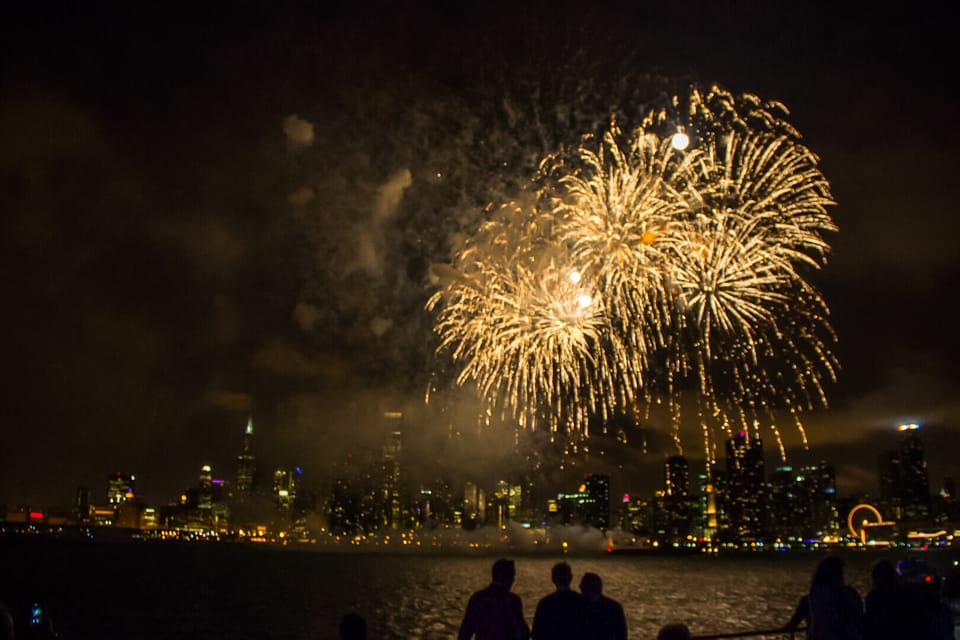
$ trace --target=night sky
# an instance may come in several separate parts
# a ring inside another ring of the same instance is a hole
[[[4,388],[0,411],[0,503],[69,504],[77,485],[89,486],[100,502],[109,472],[134,472],[148,502],[163,504],[195,481],[200,465],[212,462],[216,476],[231,479],[247,416],[253,415],[263,465],[301,465],[316,481],[342,452],[377,441],[377,412],[393,408],[408,412],[411,449],[490,471],[507,458],[511,440],[468,433],[449,445],[447,422],[419,419],[432,361],[429,265],[446,260],[450,237],[470,230],[488,199],[507,191],[537,157],[607,121],[613,107],[626,127],[647,101],[695,81],[784,101],[806,144],[819,155],[837,201],[832,256],[815,280],[832,308],[842,372],[828,390],[831,406],[808,417],[811,451],[790,451],[790,462],[831,461],[838,467],[839,493],[876,492],[876,455],[895,443],[898,422],[920,422],[934,489],[948,476],[960,479],[960,419],[956,292],[960,266],[956,214],[958,126],[950,15],[939,4],[907,3],[881,11],[795,3],[710,3],[536,4],[519,9],[491,2],[428,12],[409,1],[333,11],[306,3],[272,2],[242,9],[214,3],[84,3],[80,9],[13,1],[0,8],[0,238]],[[632,446],[609,455],[627,467],[620,485],[649,495],[658,488],[667,427],[650,423],[647,455]],[[548,123],[552,102],[592,108],[591,115],[565,128]],[[792,449],[800,438],[783,428]],[[700,450],[692,427],[689,450]]]

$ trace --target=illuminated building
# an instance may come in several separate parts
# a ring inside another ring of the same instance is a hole
[[[765,479],[762,443],[759,438],[752,438],[744,431],[727,440],[726,446],[727,460],[725,495],[723,501],[726,530],[722,532],[728,540],[740,543],[758,540],[762,535],[765,511]]]
[[[110,504],[114,505],[118,505],[125,502],[133,501],[135,494],[135,475],[126,475],[119,471],[107,477],[107,499]]]
[[[685,497],[689,492],[689,470],[687,460],[682,456],[676,455],[668,458],[666,462],[664,470],[665,474],[665,491],[667,496]]]
[[[705,474],[698,474],[697,479],[700,493],[698,501],[699,507],[696,514],[698,516],[692,526],[699,534],[699,537],[712,541],[718,532],[718,517],[717,498],[718,494],[717,485],[718,473],[714,467],[711,477]]]
[[[383,483],[382,488],[382,498],[384,509],[385,525],[393,529],[402,529],[401,514],[402,510],[400,492],[403,414],[399,412],[384,412],[383,418],[388,430],[387,440],[383,447],[382,458],[383,463],[382,468]]]
[[[896,520],[913,521],[929,520],[931,516],[931,499],[927,471],[927,466],[920,437],[920,426],[914,423],[899,425],[896,430],[902,435],[898,449],[885,452],[879,456],[880,495],[884,507]]]
[[[588,473],[576,492],[568,493],[561,493],[557,495],[557,514],[562,524],[579,524],[605,530],[610,528],[610,505],[609,488],[610,476],[606,474],[596,474]]]
[[[390,497],[392,492],[385,476],[382,451],[365,450],[358,452],[349,452],[335,464],[332,484],[327,503],[328,515],[331,531],[337,535],[347,535],[368,534],[384,530],[390,527]]]
[[[666,539],[672,541],[683,540],[692,533],[698,501],[690,495],[688,463],[683,456],[676,455],[668,458],[664,467],[664,490],[662,496],[658,496],[653,502],[653,518],[657,533]]]
[[[494,509],[497,526],[502,529],[506,528],[508,523],[516,519],[518,511],[520,510],[522,502],[522,486],[519,484],[513,484],[502,479],[496,483],[490,506]]]
[[[202,465],[196,486],[188,489],[181,495],[180,503],[165,519],[169,528],[198,532],[223,531],[227,528],[230,514],[226,499],[223,480],[214,479],[211,465]]]
[[[302,470],[298,467],[291,469],[276,469],[274,473],[273,490],[273,498],[275,503],[281,511],[289,514],[297,500],[298,494],[302,479]]]
[[[814,485],[813,512],[813,522],[816,534],[821,538],[826,535],[835,536],[839,533],[841,520],[837,492],[835,471],[833,466],[821,461],[818,465],[805,466],[801,468],[807,477],[815,478]]]
[[[332,484],[327,506],[330,528],[331,532],[337,535],[355,535],[363,532],[362,510],[363,492],[360,484],[361,478],[357,462],[350,452],[335,464],[335,477]]]
[[[477,483],[471,482],[466,482],[464,486],[463,506],[461,518],[461,523],[464,529],[472,529],[483,525],[486,521],[486,495],[484,490],[478,487]]]
[[[236,491],[237,497],[243,498],[252,492],[254,484],[255,474],[256,470],[255,459],[253,452],[253,439],[254,433],[252,417],[249,417],[245,431],[241,453],[237,458],[236,483]]]
[[[606,474],[586,474],[584,485],[590,500],[585,511],[585,524],[604,530],[610,528],[610,476]]]
[[[778,537],[809,541],[822,539],[826,536],[836,536],[839,530],[839,514],[837,504],[835,474],[832,466],[822,462],[816,465],[808,465],[796,468],[789,466],[778,467],[771,475],[769,486],[769,522],[771,534]]]
[[[94,506],[91,510],[91,522],[96,526],[107,527],[111,527],[114,525],[116,518],[116,510],[114,506]]]
[[[439,526],[460,526],[460,517],[461,511],[458,507],[458,502],[454,497],[454,493],[450,481],[440,478],[425,486],[421,486],[416,506],[416,524],[430,528],[435,528]]]
[[[934,498],[935,514],[937,521],[942,524],[948,522],[960,522],[960,509],[958,509],[958,504],[955,481],[950,477],[945,477],[939,490]]]
[[[634,533],[643,533],[647,532],[651,525],[651,506],[649,502],[638,497],[628,494],[623,494],[620,500],[620,510],[619,525],[624,531],[628,531]]]

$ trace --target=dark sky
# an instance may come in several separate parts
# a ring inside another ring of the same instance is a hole
[[[575,95],[586,104],[623,79],[618,107],[630,114],[630,98],[696,80],[783,101],[833,186],[837,226],[830,262],[816,279],[833,311],[842,372],[830,389],[831,408],[808,417],[811,452],[791,452],[791,461],[827,459],[838,466],[841,493],[875,490],[875,456],[894,442],[893,426],[906,420],[923,423],[932,485],[960,474],[956,304],[959,259],[955,199],[958,135],[949,13],[938,4],[903,3],[882,12],[804,3],[689,3],[654,9],[643,3],[448,6],[432,14],[404,1],[333,11],[306,3],[270,3],[239,9],[212,3],[91,3],[79,9],[11,2],[0,11],[0,251],[3,279],[4,391],[0,414],[0,503],[66,504],[83,484],[101,501],[106,474],[119,470],[136,473],[148,500],[162,504],[192,483],[204,462],[229,479],[247,416],[253,414],[264,464],[300,464],[317,479],[339,451],[374,440],[377,412],[400,407],[411,415],[411,439],[426,452],[444,446],[450,421],[419,417],[431,359],[428,264],[443,259],[448,235],[463,230],[485,198],[510,179],[491,175],[496,160],[522,167],[523,153],[583,132],[536,131],[521,103],[531,87],[542,87],[541,100]],[[641,456],[634,449],[616,454],[654,489],[664,450]],[[487,451],[494,465],[503,457],[504,441],[488,438],[447,452]],[[506,98],[520,102],[517,122],[504,116]]]

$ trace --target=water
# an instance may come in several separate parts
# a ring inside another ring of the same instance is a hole
[[[9,540],[0,542],[1,599],[17,613],[24,612],[34,598],[46,602],[59,631],[66,640],[94,639],[189,638],[245,640],[336,638],[340,616],[355,610],[367,618],[370,638],[454,638],[469,594],[487,584],[492,557],[361,554],[339,554],[230,545],[184,544],[96,544]],[[786,622],[821,556],[814,554],[740,554],[715,556],[601,556],[567,557],[577,580],[586,571],[596,572],[604,579],[605,593],[623,604],[632,638],[654,638],[662,624],[682,621],[701,634],[774,627]],[[518,576],[513,590],[523,599],[525,616],[531,620],[537,600],[551,590],[550,567],[559,559],[554,556],[516,556]],[[869,567],[879,554],[852,553],[845,556],[848,581],[865,594],[869,581]],[[937,566],[949,567],[960,554],[924,555]]]

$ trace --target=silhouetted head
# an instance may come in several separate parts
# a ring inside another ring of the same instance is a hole
[[[508,559],[499,559],[494,562],[491,572],[493,583],[509,589],[513,584],[515,577],[515,566],[513,561]]]
[[[661,628],[658,634],[657,640],[690,640],[691,636],[689,628],[682,624],[670,624]]]
[[[812,586],[822,585],[827,586],[838,587],[843,585],[843,562],[839,557],[833,556],[829,556],[821,561],[815,571],[812,581]]]
[[[880,559],[873,564],[871,571],[873,586],[880,589],[889,589],[895,587],[897,583],[897,577],[896,570],[892,562],[886,559]]]
[[[592,573],[585,573],[582,577],[580,583],[580,590],[582,595],[591,601],[601,595],[602,591],[602,581],[599,575]]]
[[[552,583],[559,588],[569,588],[573,578],[571,567],[565,562],[561,562],[554,565],[551,572]]]
[[[339,630],[341,640],[366,640],[367,636],[367,629],[365,619],[357,613],[347,613],[341,620]]]

